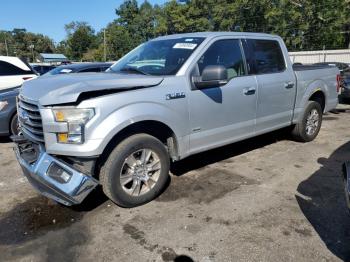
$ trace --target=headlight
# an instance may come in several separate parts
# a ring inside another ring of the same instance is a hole
[[[57,109],[53,109],[54,114],[56,122],[67,122],[82,123],[84,124],[91,119],[94,115],[94,109],[90,108],[89,109],[71,108],[59,108]]]
[[[68,125],[68,133],[57,133],[57,142],[62,143],[79,144],[83,143],[84,129],[85,125],[95,114],[94,109],[90,108],[56,108],[52,109],[54,116],[56,122],[66,122]]]
[[[8,102],[6,101],[0,101],[0,111],[1,111],[6,108],[6,107],[8,104]]]

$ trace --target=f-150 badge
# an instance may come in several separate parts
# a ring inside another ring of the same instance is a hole
[[[170,100],[175,99],[185,98],[186,94],[185,96],[185,92],[180,92],[176,93],[166,94],[166,100]]]

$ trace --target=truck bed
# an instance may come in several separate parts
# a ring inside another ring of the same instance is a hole
[[[337,83],[336,75],[339,74],[339,70],[337,67],[325,65],[293,65],[293,69],[296,77],[297,83],[297,90],[295,108],[298,111],[302,110],[305,101],[304,100],[312,95],[309,90],[319,90],[324,92],[326,98],[324,112],[330,111],[335,108],[338,102]]]
[[[300,71],[313,70],[329,68],[333,68],[335,66],[323,65],[300,65],[296,64],[294,65],[293,66],[293,70],[296,71]]]

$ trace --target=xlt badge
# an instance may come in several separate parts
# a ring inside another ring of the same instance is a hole
[[[178,92],[176,93],[166,94],[166,100],[176,99],[185,98],[186,94],[185,96],[185,92]]]

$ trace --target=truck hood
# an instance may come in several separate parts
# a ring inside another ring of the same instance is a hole
[[[159,85],[163,79],[162,77],[141,75],[137,74],[120,74],[107,72],[105,73],[77,73],[44,77],[40,77],[34,80],[30,81],[24,83],[21,89],[21,95],[33,101],[38,101],[42,106],[72,103],[76,102],[81,94],[89,92],[107,91],[110,92],[116,91],[117,92],[133,89],[150,87]]]

